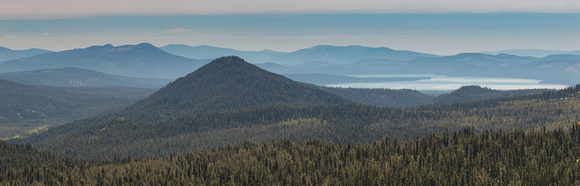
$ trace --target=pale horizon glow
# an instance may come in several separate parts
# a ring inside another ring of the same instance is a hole
[[[210,1],[196,0],[174,0],[170,1],[148,0],[85,0],[81,1],[75,0],[53,0],[49,1],[43,0],[3,0],[0,9],[0,19],[45,19],[119,15],[212,15],[235,14],[291,14],[366,13],[376,14],[409,13],[493,13],[501,12],[546,13],[580,13],[580,1],[566,0],[485,0],[407,0],[403,1],[397,0],[343,0],[339,1],[325,0],[296,0],[292,1],[278,0],[214,0]]]
[[[206,45],[246,51],[260,51],[265,49],[286,52],[290,52],[319,45],[334,45],[341,46],[358,45],[372,47],[386,47],[398,50],[407,50],[442,55],[453,55],[467,52],[496,51],[510,49],[535,49],[571,51],[580,49],[576,43],[580,43],[580,24],[570,24],[580,19],[580,14],[487,13],[483,14],[448,14],[320,14],[298,15],[218,15],[176,16],[118,16],[47,20],[0,20],[0,46],[18,50],[36,48],[58,51],[90,47],[88,46],[111,44],[116,46],[143,43],[150,43],[159,47],[170,44],[183,44],[193,46]]]
[[[3,0],[0,9],[0,46],[18,50],[36,48],[59,51],[105,44],[120,45],[150,43],[159,47],[170,44],[183,44],[193,46],[206,45],[246,51],[260,51],[265,49],[286,52],[290,52],[319,45],[386,47],[398,50],[407,50],[440,55],[451,55],[468,52],[493,51],[513,49],[580,50],[580,25],[580,1],[564,0],[486,0],[345,0],[341,1],[319,0],[314,1],[306,0],[285,1],[279,0],[174,0],[170,1],[148,0],[51,0]]]

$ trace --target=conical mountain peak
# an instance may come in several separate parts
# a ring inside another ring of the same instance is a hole
[[[216,59],[195,71],[194,73],[188,74],[188,76],[225,76],[230,78],[219,78],[227,80],[233,78],[233,76],[237,76],[252,75],[252,73],[268,73],[274,76],[274,74],[266,71],[252,64],[247,62],[243,59],[239,57],[235,56],[229,56],[227,57],[223,57]]]
[[[269,72],[245,61],[241,58],[234,56],[229,56],[216,59],[184,77],[179,78],[146,99],[139,102],[127,109],[128,112],[143,113],[143,110],[150,110],[150,113],[157,113],[162,116],[171,115],[186,112],[197,112],[239,109],[262,105],[283,104],[303,105],[326,104],[335,104],[348,102],[348,101],[336,95],[327,92],[289,79],[283,76]]]

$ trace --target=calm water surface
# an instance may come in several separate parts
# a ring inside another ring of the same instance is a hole
[[[454,90],[460,88],[461,86],[476,85],[493,89],[502,90],[527,89],[560,89],[568,87],[568,85],[552,84],[543,84],[540,80],[528,79],[504,78],[478,77],[449,77],[444,75],[422,74],[382,74],[378,75],[354,75],[351,77],[362,77],[360,78],[369,77],[430,77],[430,79],[426,79],[414,81],[383,82],[361,83],[355,83],[333,84],[326,86],[337,87],[368,88],[406,89],[423,90]]]

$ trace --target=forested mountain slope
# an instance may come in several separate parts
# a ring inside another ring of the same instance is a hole
[[[0,139],[20,134],[21,136],[25,132],[39,127],[43,129],[60,124],[87,117],[109,109],[117,108],[131,104],[150,95],[156,89],[140,89],[121,87],[78,88],[70,88],[26,85],[5,80],[0,79]]]
[[[578,161],[580,138],[580,126],[571,126],[567,132],[561,129],[555,130],[514,131],[494,130],[478,133],[472,128],[465,128],[455,132],[446,132],[441,135],[431,135],[406,141],[386,137],[367,144],[331,143],[313,139],[294,142],[286,139],[257,144],[246,142],[242,144],[221,146],[210,151],[189,152],[182,155],[171,154],[161,158],[136,158],[114,156],[102,161],[88,160],[76,160],[46,152],[40,152],[28,145],[20,145],[10,144],[0,141],[0,184],[15,185],[33,185],[37,184],[56,185],[188,185],[254,185],[258,184],[277,185],[453,185],[580,185],[580,165]]]
[[[5,73],[0,73],[0,78],[33,85],[55,86],[62,87],[93,87],[116,86],[121,86],[141,88],[161,88],[172,80],[166,79],[136,78],[106,74],[101,72],[72,67],[66,67],[68,68],[50,69]]]
[[[494,90],[478,86],[464,86],[459,89],[447,94],[445,94],[435,97],[432,101],[432,103],[455,103],[473,101],[483,100],[495,98],[507,97],[528,95],[532,95],[541,93],[547,91],[551,91],[547,89],[538,89],[516,90]]]
[[[284,111],[274,105],[280,105],[282,109],[289,107],[293,108],[298,106],[331,105],[352,102],[348,100],[317,88],[293,81],[285,77],[265,71],[249,63],[238,57],[224,57],[215,60],[192,73],[176,80],[147,98],[128,107],[119,112],[90,118],[50,130],[32,139],[32,141],[44,143],[42,139],[49,138],[57,143],[62,143],[57,136],[67,136],[71,135],[79,137],[87,134],[82,131],[98,128],[102,131],[115,133],[115,137],[107,138],[98,138],[104,140],[116,140],[137,134],[146,139],[155,139],[161,132],[167,137],[173,137],[192,130],[205,131],[220,128],[217,124],[221,121],[225,121],[225,128],[233,126],[228,119],[240,119],[254,122],[256,118],[244,118],[245,112],[256,112],[256,110],[228,112],[230,110],[258,107],[262,106],[273,110]],[[189,126],[194,129],[180,129],[174,127],[184,124],[180,120],[189,120],[190,117],[203,123]],[[275,113],[267,113],[263,115],[254,113],[251,117],[260,117],[270,121],[279,121]],[[246,125],[251,123],[244,122],[240,124]],[[89,148],[89,144],[81,146]],[[104,149],[98,147],[99,151]],[[203,126],[203,130],[198,129]],[[227,117],[223,114],[232,116]]]
[[[434,97],[426,95],[422,93],[415,90],[401,89],[403,90],[383,89],[374,89],[352,88],[324,87],[319,87],[324,90],[344,97],[359,103],[377,106],[395,107],[398,108],[415,107],[427,104],[431,102]]]
[[[235,56],[219,58],[191,73],[174,81],[147,98],[129,107],[120,114],[137,119],[158,119],[166,116],[184,113],[226,110],[231,110],[263,105],[281,104],[304,105],[333,104],[346,103],[350,101],[322,90],[299,83],[282,76],[266,71]],[[142,115],[147,113],[149,116]]]
[[[43,149],[49,149],[76,157],[104,158],[112,155],[140,157],[145,156],[162,156],[174,152],[182,153],[230,144],[238,144],[246,140],[253,142],[263,142],[283,138],[294,140],[305,140],[313,138],[325,141],[342,142],[359,142],[368,143],[386,136],[402,139],[406,139],[457,130],[470,126],[477,132],[500,129],[510,130],[521,129],[525,130],[546,128],[551,130],[577,123],[580,119],[580,101],[579,97],[580,85],[568,89],[531,96],[524,96],[463,103],[427,105],[411,109],[401,109],[352,104],[299,106],[293,105],[270,105],[253,107],[244,109],[207,112],[192,112],[155,121],[116,115],[91,118],[50,129],[46,132],[13,142],[30,142]]]

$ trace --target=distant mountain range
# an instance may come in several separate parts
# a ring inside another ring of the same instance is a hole
[[[268,50],[256,51],[241,51],[232,49],[216,47],[204,45],[198,46],[192,46],[175,44],[170,44],[159,48],[165,51],[172,54],[194,59],[214,59],[225,56],[238,56],[252,63],[263,63],[268,62],[272,59],[288,53],[286,52],[280,52]]]
[[[411,60],[419,58],[432,57],[437,57],[437,55],[427,54],[409,51],[399,50],[395,50],[385,47],[375,48],[360,46],[339,46],[322,45],[300,50],[286,54],[270,60],[272,62],[285,65],[297,65],[306,62],[315,61],[328,62],[334,64],[348,64],[362,60],[381,59],[402,61]]]
[[[580,55],[580,50],[569,51],[563,50],[550,50],[530,49],[509,49],[511,50],[491,51],[483,51],[479,53],[496,55],[499,54],[508,54],[522,56],[526,56],[537,57],[539,58],[557,54],[567,54]]]
[[[297,65],[305,62],[316,61],[320,61],[335,64],[347,64],[361,60],[370,59],[406,60],[410,60],[425,57],[437,57],[437,55],[427,54],[409,51],[399,50],[395,50],[384,47],[376,48],[360,46],[341,46],[321,45],[299,50],[292,52],[278,52],[269,50],[257,51],[240,51],[231,49],[214,47],[202,45],[194,47],[186,45],[169,45],[159,48],[170,53],[196,59],[213,59],[219,57],[232,55],[239,56],[253,63],[263,63],[272,62],[285,65]]]
[[[123,76],[145,78],[172,79],[185,75],[206,63],[202,61],[183,57],[170,54],[148,43],[136,45],[128,45],[116,47],[110,45],[98,46],[94,46],[83,49],[77,49],[50,53],[12,60],[0,64],[0,72],[8,72],[25,71],[73,67],[99,71],[105,73]]]
[[[360,61],[350,66],[352,68],[361,67],[370,69],[385,70],[390,73],[392,72],[407,73],[424,73],[447,74],[450,72],[456,71],[456,69],[467,67],[473,67],[484,68],[477,71],[473,71],[473,73],[484,74],[490,72],[485,70],[485,68],[499,68],[510,69],[514,67],[518,68],[526,64],[533,62],[544,62],[554,60],[563,60],[574,59],[580,56],[570,55],[554,55],[540,58],[502,54],[494,55],[475,53],[462,53],[457,55],[428,58],[423,58],[406,61],[399,61],[397,66],[396,61]],[[386,63],[390,66],[381,66]],[[467,71],[467,73],[472,73],[472,71]]]
[[[547,56],[542,58],[523,57],[503,54],[499,54],[500,58],[484,62],[479,62],[471,60],[467,60],[463,65],[459,65],[454,68],[444,69],[439,69],[440,73],[453,76],[468,76],[491,77],[520,78],[533,79],[541,80],[545,83],[551,83],[573,85],[580,83],[580,55],[560,54]]]
[[[52,51],[40,49],[17,50],[14,50],[3,47],[0,47],[0,63],[10,60],[38,55],[52,52]]]
[[[0,73],[0,78],[14,81],[32,85],[57,86],[60,87],[93,87],[116,86],[122,86],[140,88],[159,88],[164,86],[172,80],[168,79],[137,78],[107,74],[96,71],[83,69],[72,67],[66,67],[68,68],[51,69],[5,73]]]
[[[507,54],[499,54],[495,55],[478,53],[465,53],[449,56],[442,56],[402,50],[395,50],[383,47],[377,48],[358,46],[338,46],[322,45],[287,53],[266,50],[260,51],[240,51],[231,49],[207,46],[167,45],[160,49],[150,44],[130,45],[115,47],[111,45],[89,47],[84,49],[78,49],[44,54],[12,60],[0,64],[0,72],[29,71],[72,67],[86,69],[119,76],[160,79],[174,79],[183,76],[218,57],[233,55],[248,59],[248,62],[255,64],[269,71],[287,76],[299,81],[321,85],[327,85],[351,82],[376,82],[380,79],[368,79],[355,78],[351,75],[404,74],[435,74],[439,75],[535,79],[547,83],[573,85],[580,83],[580,55],[568,54],[558,54],[541,57],[523,56]],[[397,81],[413,81],[418,79],[403,79]],[[190,58],[181,57],[173,54],[183,55]]]
[[[274,72],[283,73],[294,73],[298,71],[302,71],[310,73],[316,72],[322,74],[345,75],[404,74],[436,74],[452,76],[494,77],[534,79],[541,80],[546,83],[551,83],[573,85],[580,83],[580,55],[552,55],[541,58],[516,56],[503,54],[493,55],[474,53],[457,54],[459,55],[428,58],[422,58],[406,61],[396,61],[383,59],[361,60],[350,64],[340,65],[320,62],[315,65],[313,63],[291,66],[287,66],[287,68],[277,67],[270,65],[265,68]]]

